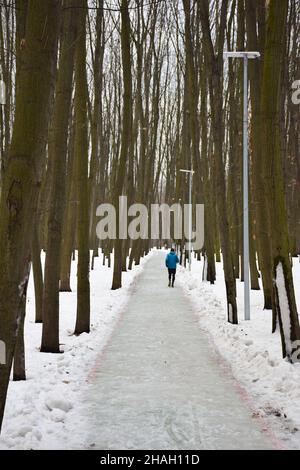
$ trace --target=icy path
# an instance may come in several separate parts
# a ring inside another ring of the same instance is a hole
[[[148,262],[135,287],[127,308],[104,353],[99,359],[92,376],[86,403],[88,403],[86,411],[90,433],[87,440],[94,449],[264,449],[272,447],[257,425],[233,384],[220,367],[210,349],[206,336],[199,328],[188,301],[178,284],[174,289],[168,288],[163,254],[158,252]]]

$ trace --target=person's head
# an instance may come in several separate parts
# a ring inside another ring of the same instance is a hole
[[[175,249],[173,248],[171,248],[171,252],[175,252]]]

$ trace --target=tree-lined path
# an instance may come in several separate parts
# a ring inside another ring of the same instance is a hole
[[[168,288],[163,253],[159,252],[151,257],[137,282],[125,312],[95,370],[86,401],[90,435],[88,440],[95,449],[271,449],[272,445],[261,431],[234,386],[233,380],[224,373],[210,349],[207,338],[198,326],[189,303],[178,283],[173,290]]]

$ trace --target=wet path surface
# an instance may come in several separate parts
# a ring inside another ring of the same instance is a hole
[[[164,253],[158,252],[146,263],[144,271],[138,279],[133,294],[105,352],[96,366],[86,401],[86,412],[90,428],[88,439],[94,449],[161,449],[165,450],[206,449],[271,449],[272,445],[261,431],[236,389],[233,380],[224,373],[210,349],[206,335],[200,330],[194,317],[189,302],[178,285],[173,289],[167,287],[167,275],[164,266]]]

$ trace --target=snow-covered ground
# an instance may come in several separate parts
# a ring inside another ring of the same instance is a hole
[[[72,268],[72,293],[61,293],[61,343],[65,354],[53,355],[40,353],[41,325],[34,324],[34,293],[32,277],[30,278],[25,332],[26,342],[27,381],[10,384],[3,428],[0,440],[0,449],[63,449],[82,448],[82,428],[86,424],[82,421],[84,405],[82,401],[96,362],[108,341],[129,298],[131,288],[137,276],[143,269],[143,264],[132,271],[124,274],[124,287],[117,291],[110,291],[112,270],[102,266],[102,256],[95,262],[95,269],[91,274],[91,334],[78,337],[73,336],[76,311],[76,262]],[[193,259],[192,274],[180,267],[177,279],[194,305],[200,328],[206,331],[211,339],[212,349],[217,349],[216,358],[237,380],[237,385],[256,416],[260,417],[264,426],[275,434],[282,448],[300,448],[300,364],[293,365],[282,359],[279,332],[271,335],[271,312],[262,310],[263,300],[262,292],[251,292],[251,321],[243,321],[243,283],[237,282],[238,295],[239,325],[233,326],[227,322],[226,313],[225,290],[221,263],[217,264],[217,280],[214,286],[202,282],[202,263]],[[298,306],[300,311],[300,263],[294,258],[294,277]]]
[[[127,305],[126,310],[107,347],[95,365],[88,393],[85,398],[86,410],[83,414],[86,428],[82,430],[82,448],[114,450],[119,449],[128,450],[137,449],[162,450],[271,449],[279,447],[275,439],[268,433],[262,431],[261,420],[253,419],[251,412],[231,375],[225,372],[216,359],[215,350],[211,348],[206,334],[198,327],[192,304],[179,286],[170,290],[167,285],[167,274],[164,265],[164,253],[157,252],[148,262]]]
[[[72,275],[71,279],[72,293],[61,293],[60,341],[64,354],[56,355],[39,353],[42,326],[34,323],[34,291],[32,275],[28,287],[27,312],[25,331],[27,381],[10,383],[3,427],[0,439],[0,449],[63,449],[80,448],[80,425],[78,421],[83,393],[96,359],[107,342],[116,323],[130,296],[130,289],[136,277],[142,270],[149,253],[139,267],[134,267],[133,271],[124,273],[122,290],[111,291],[112,269],[102,266],[102,255],[95,260],[95,270],[90,274],[91,290],[91,333],[77,337],[73,336],[76,314],[76,263],[72,262]]]
[[[253,413],[261,417],[266,426],[271,428],[279,438],[284,448],[300,448],[300,363],[292,364],[282,359],[280,332],[271,333],[271,326],[272,316],[271,311],[263,311],[263,296],[262,291],[251,291],[251,321],[243,321],[243,283],[237,281],[239,321],[239,326],[232,325],[227,322],[225,285],[223,278],[222,263],[217,263],[217,280],[214,286],[202,281],[202,261],[192,260],[192,273],[179,267],[178,280],[193,303],[199,319],[199,326],[209,334],[213,345],[218,351],[220,359],[224,358],[224,367],[230,369],[237,380],[247,392],[247,401],[253,408]],[[300,262],[294,257],[293,268],[298,307],[300,311]]]

